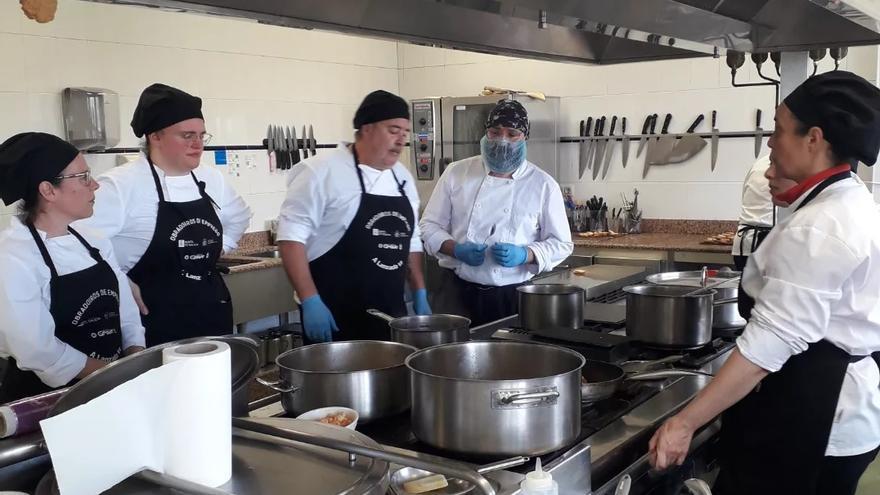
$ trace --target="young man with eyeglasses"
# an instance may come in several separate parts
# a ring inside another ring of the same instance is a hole
[[[418,224],[419,199],[412,175],[399,160],[411,131],[408,103],[396,95],[380,90],[366,96],[354,116],[355,143],[342,143],[335,151],[306,160],[291,171],[287,195],[280,212],[277,238],[287,274],[301,302],[301,314],[307,343],[346,340],[390,340],[388,323],[366,313],[367,308],[374,308],[396,317],[403,316],[407,313],[404,297],[406,280],[412,289],[414,311],[418,314],[430,314],[422,271],[422,247]]]
[[[150,346],[191,337],[228,334],[233,331],[231,298],[216,264],[222,252],[234,249],[250,222],[251,210],[218,170],[210,166],[200,166],[202,153],[211,136],[206,131],[199,98],[158,82],[146,88],[140,97],[131,124],[136,137],[144,137],[144,153],[135,161],[113,169],[97,178],[101,186],[96,195],[94,215],[86,223],[104,231],[113,243],[120,266],[127,272],[146,327],[146,343]]]

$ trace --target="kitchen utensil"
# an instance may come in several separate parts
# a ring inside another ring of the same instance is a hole
[[[275,126],[275,141],[277,150],[276,153],[276,159],[279,164],[281,169],[285,170],[289,169],[289,159],[288,148],[284,138],[283,129],[279,126]]]
[[[655,380],[681,376],[711,376],[711,374],[695,370],[673,369],[628,374],[619,366],[608,362],[593,360],[586,360],[581,372],[583,379],[581,383],[581,400],[584,405],[592,404],[613,396],[625,380],[634,380],[638,381]]]
[[[579,156],[578,177],[581,178],[587,167],[589,153],[591,148],[589,138],[592,126],[592,117],[588,117],[586,122],[582,120],[580,123],[580,136],[586,138],[580,142],[579,149]]]
[[[290,350],[280,355],[276,360],[280,373],[280,380],[272,382],[259,378],[258,382],[281,393],[282,405],[287,413],[295,416],[312,409],[330,406],[343,406],[357,410],[363,423],[405,412],[410,406],[409,372],[404,365],[405,358],[417,349],[413,346],[395,342],[371,341],[344,341],[314,344]]]
[[[274,172],[277,166],[277,159],[275,154],[274,132],[273,127],[270,123],[267,128],[267,152],[269,159],[270,172]]]
[[[338,406],[330,406],[311,410],[299,415],[295,419],[307,421],[313,421],[322,422],[321,420],[330,416],[336,416],[344,418],[350,422],[343,427],[353,430],[357,429],[356,428],[359,417],[358,413],[354,409]],[[342,427],[340,423],[335,425]]]
[[[96,371],[69,388],[68,392],[56,402],[50,415],[54,416],[83,404],[138,376],[147,371],[162,365],[162,350],[167,347],[207,340],[217,340],[227,343],[231,349],[232,405],[232,416],[248,416],[248,387],[258,370],[259,360],[256,344],[251,339],[233,336],[218,336],[216,337],[203,337],[178,341],[152,347],[138,353],[119,359]]]
[[[701,479],[697,478],[690,478],[692,479],[685,480],[683,484],[689,490],[692,495],[712,495],[711,489],[707,482]]]
[[[294,125],[290,127],[291,141],[292,153],[293,159],[293,163],[296,164],[300,162],[301,160],[298,141],[297,142],[296,130],[296,126]]]
[[[665,164],[681,163],[691,158],[701,151],[707,144],[703,138],[694,134],[695,129],[701,124],[704,118],[703,114],[700,114],[686,131],[686,135],[680,138],[665,160]]]
[[[598,139],[595,146],[596,148],[595,156],[592,165],[592,176],[593,180],[596,180],[599,174],[602,165],[606,147],[607,147],[607,139],[604,139],[604,133],[605,129],[606,117],[604,116],[600,119],[598,135]]]
[[[632,481],[630,474],[624,474],[620,479],[616,487],[614,495],[629,495],[630,490]]]
[[[683,359],[684,355],[671,355],[655,360],[632,360],[623,362],[621,366],[625,373],[630,374],[634,374],[657,370],[662,368],[669,364],[673,364]]]
[[[762,145],[763,137],[763,130],[761,127],[761,109],[757,109],[756,116],[755,142],[754,147],[754,155],[756,159],[759,156]]]
[[[717,160],[719,137],[719,130],[717,129],[716,122],[717,112],[713,109],[711,120],[711,164],[711,171],[715,170]]]
[[[656,142],[650,145],[647,153],[650,165],[655,165],[666,164],[667,160],[673,149],[676,143],[676,138],[668,133],[669,125],[671,121],[672,115],[668,113],[665,118],[661,132],[662,136],[657,139]]]
[[[617,116],[613,116],[609,132],[609,137],[607,141],[607,148],[603,162],[602,173],[602,179],[604,180],[607,174],[610,164],[616,142],[614,135],[618,117]]]
[[[290,126],[286,126],[286,138],[287,140],[291,167],[299,163],[300,162],[300,158],[298,150],[296,143],[295,130]]]
[[[390,486],[396,495],[408,495],[404,488],[404,484],[416,480],[433,475],[430,471],[409,467],[405,467],[394,472],[391,477],[390,482]],[[474,485],[467,481],[454,478],[447,478],[448,483],[447,487],[431,491],[428,495],[463,495],[469,493],[473,490]],[[529,457],[518,456],[513,458],[481,466],[476,469],[477,473],[484,474],[521,465],[529,461]]]
[[[301,139],[303,146],[302,145],[303,153],[304,158],[309,156],[310,143],[307,137],[307,129],[305,124],[303,124],[302,129],[302,134]]]
[[[648,140],[648,136],[649,132],[653,134],[653,129],[652,125],[656,122],[656,114],[652,114],[647,116],[643,124],[641,136],[639,140],[639,144],[637,150],[636,157],[640,156]]]
[[[391,332],[391,339],[396,342],[407,344],[419,349],[441,344],[457,342],[465,342],[470,340],[470,326],[471,320],[462,316],[441,314],[407,316],[395,318],[375,309],[368,309],[367,313],[387,321]]]
[[[644,179],[646,177],[650,164],[649,158],[650,158],[652,148],[655,143],[653,138],[647,138],[645,146],[647,147],[645,154],[646,155],[644,161],[642,178]],[[657,121],[657,114],[652,114],[651,121],[649,133],[651,135],[655,134],[655,129]]]
[[[549,327],[556,328],[569,328],[576,329],[583,326],[584,318],[583,308],[585,297],[585,289],[576,285],[558,284],[531,284],[517,287],[518,302],[520,323],[523,328],[529,330],[535,330]]]
[[[718,286],[731,282],[738,282],[740,277],[737,276],[730,279],[726,279],[717,281],[709,284],[704,285],[683,295],[682,297],[693,297],[708,293],[713,289]]]
[[[687,349],[700,347],[711,341],[713,308],[717,305],[735,302],[734,300],[715,299],[716,291],[710,288],[708,293],[685,297],[693,289],[688,287],[649,284],[629,286],[622,288],[626,295],[626,334],[631,338],[652,346]]]
[[[621,149],[622,159],[622,165],[625,169],[628,159],[629,150],[630,144],[630,137],[626,133],[626,117],[623,117],[621,121],[621,131],[623,136]]]
[[[543,344],[506,341],[473,341],[437,346],[420,350],[408,357],[406,363],[412,374],[413,406],[411,416],[412,431],[418,439],[440,449],[480,456],[540,455],[572,443],[580,433],[580,375],[585,359],[577,352],[561,347]]]
[[[308,137],[309,145],[311,156],[316,156],[316,142],[313,131],[313,128],[311,124],[309,124],[308,133]]]
[[[679,272],[668,272],[653,274],[645,279],[650,283],[664,285],[675,285],[689,287],[702,287],[701,278],[701,271],[681,271]],[[717,299],[726,300],[735,300],[738,295],[738,284],[736,279],[741,272],[708,270],[708,283],[713,283],[718,279],[726,279],[727,283],[714,286]],[[744,326],[746,322],[739,314],[736,302],[714,306],[713,314],[713,328],[735,328]]]

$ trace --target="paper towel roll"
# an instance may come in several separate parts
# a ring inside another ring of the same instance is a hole
[[[182,372],[188,379],[174,381],[171,385],[169,405],[174,408],[165,417],[168,436],[164,446],[165,470],[167,474],[216,488],[231,479],[232,470],[231,451],[231,351],[227,343],[216,341],[207,341],[170,347],[163,350],[163,365],[184,360],[186,368]]]

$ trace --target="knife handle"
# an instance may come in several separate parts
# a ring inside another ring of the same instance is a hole
[[[761,109],[757,109],[756,116],[756,128],[760,127],[761,125],[761,115],[762,113]]]
[[[644,135],[648,133],[652,119],[652,115],[648,115],[644,121],[641,134]]]
[[[711,126],[713,129],[716,128],[716,121],[717,113],[714,109],[712,112],[711,119]]]
[[[700,114],[695,120],[689,128],[688,127],[687,133],[693,133],[695,130],[701,123],[704,119],[704,115]]]
[[[668,132],[669,124],[670,126],[672,116],[671,113],[667,113],[667,114],[664,120],[663,126],[661,130],[662,135],[663,134],[667,134]]]
[[[658,115],[659,114],[652,114],[650,117],[650,122],[651,120],[650,127],[650,134],[654,134],[656,130],[656,126]]]
[[[623,117],[621,120],[621,132],[624,136],[626,133],[626,117]]]
[[[584,131],[582,135],[589,138],[592,128],[593,121],[592,117],[588,117],[585,126]]]
[[[615,114],[612,119],[609,134],[610,137],[614,134],[618,117]]]
[[[604,115],[601,119],[601,124],[600,135],[604,136],[605,128],[606,123],[607,119]]]
[[[585,128],[585,121],[583,120],[582,119],[579,123],[579,128],[578,135],[580,136],[584,136]]]

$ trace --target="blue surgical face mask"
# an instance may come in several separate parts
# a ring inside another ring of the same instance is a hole
[[[521,166],[527,155],[527,148],[525,139],[518,141],[509,141],[505,139],[497,140],[490,140],[487,136],[483,136],[480,143],[481,147],[481,152],[483,161],[492,172],[500,174],[507,174],[512,173]]]

